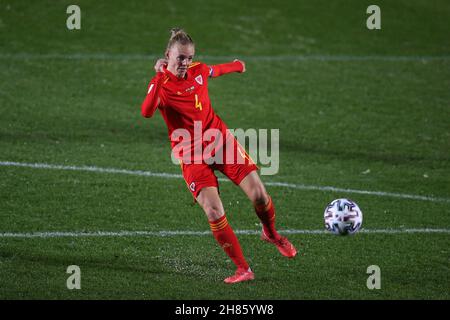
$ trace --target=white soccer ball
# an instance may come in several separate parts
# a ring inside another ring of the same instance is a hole
[[[349,199],[341,198],[332,201],[325,209],[324,216],[325,225],[325,229],[337,235],[342,235],[353,234],[357,232],[361,227],[363,218],[362,212],[356,203]]]

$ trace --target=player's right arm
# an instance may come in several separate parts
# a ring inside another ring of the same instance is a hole
[[[164,78],[163,67],[167,62],[163,59],[159,59],[155,65],[156,76],[150,81],[147,92],[147,95],[143,102],[141,106],[141,112],[142,116],[148,118],[152,117],[157,108],[160,104],[160,96],[159,94],[162,84]]]

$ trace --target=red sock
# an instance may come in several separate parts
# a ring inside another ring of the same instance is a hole
[[[269,197],[269,201],[267,204],[263,205],[256,205],[255,208],[256,213],[263,225],[264,233],[269,237],[272,239],[278,239],[280,236],[276,230],[275,227],[275,209],[272,200],[270,196],[267,197]]]
[[[244,257],[238,240],[233,230],[230,225],[229,225],[225,215],[215,221],[209,222],[212,232],[215,238],[219,244],[226,253],[232,260],[238,268],[242,268],[248,270],[249,266]]]

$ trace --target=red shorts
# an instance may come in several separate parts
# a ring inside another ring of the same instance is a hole
[[[257,166],[241,146],[237,143],[234,146],[236,151],[235,156],[235,161],[231,164],[226,163],[216,164],[218,163],[208,164],[204,162],[196,164],[196,163],[187,164],[180,161],[183,175],[188,188],[196,200],[202,188],[209,187],[218,187],[218,181],[214,171],[217,170],[221,172],[237,185],[239,185],[244,178],[252,171],[258,170]],[[240,157],[240,161],[236,160]]]
[[[251,172],[259,168],[253,163],[245,164],[215,164],[209,165],[205,163],[197,164],[187,164],[181,163],[183,176],[188,187],[195,199],[197,198],[202,188],[209,187],[218,187],[218,180],[213,170],[217,170],[221,172],[237,185]]]

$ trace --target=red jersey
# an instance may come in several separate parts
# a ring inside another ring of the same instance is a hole
[[[158,72],[154,78],[150,81],[148,88],[147,96],[142,105],[142,115],[150,118],[158,107],[167,125],[169,138],[173,148],[181,141],[172,137],[172,135],[176,129],[184,129],[189,132],[191,139],[182,139],[183,144],[190,144],[193,149],[195,136],[194,128],[194,124],[201,124],[202,137],[205,131],[212,128],[219,129],[225,138],[227,128],[225,124],[215,113],[212,107],[208,92],[208,79],[211,77],[216,77],[229,72],[242,72],[243,66],[240,62],[236,61],[231,63],[218,65],[209,66],[200,62],[194,62],[188,68],[185,78],[178,78],[165,68],[163,72]]]

